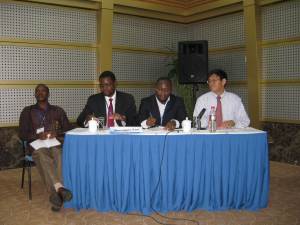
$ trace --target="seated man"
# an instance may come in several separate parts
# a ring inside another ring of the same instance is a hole
[[[35,96],[37,104],[25,107],[21,113],[19,123],[19,137],[28,143],[26,150],[33,154],[32,156],[43,181],[47,185],[47,190],[51,193],[49,199],[53,205],[52,208],[53,211],[59,211],[63,203],[72,199],[72,195],[71,191],[65,188],[62,183],[61,174],[61,146],[57,146],[49,148],[40,148],[35,150],[28,144],[37,139],[44,140],[48,138],[56,138],[62,142],[64,133],[72,128],[64,110],[58,106],[50,105],[48,101],[49,93],[49,88],[43,84],[38,84],[35,89]]]
[[[105,119],[105,123],[107,127],[120,126],[136,126],[136,107],[134,99],[132,95],[122,92],[116,90],[116,79],[114,74],[110,71],[104,71],[99,77],[99,81],[100,89],[101,93],[96,94],[89,97],[87,103],[77,119],[77,124],[82,127],[86,126],[88,121],[93,117],[97,118],[102,117]]]
[[[212,106],[216,108],[216,118],[217,128],[221,129],[228,128],[244,128],[249,126],[250,121],[242,103],[241,99],[236,94],[225,91],[225,86],[227,82],[227,74],[223,70],[217,69],[209,72],[207,82],[211,91],[207,93],[200,96],[197,100],[194,111],[193,116],[197,117],[202,110],[206,108],[206,110],[201,120],[201,124],[204,128],[208,127],[209,118],[209,114]]]
[[[162,77],[157,80],[155,88],[155,94],[145,98],[141,100],[139,111],[139,120],[143,128],[147,128],[155,126],[164,126],[168,130],[173,130],[180,127],[180,123],[185,119],[187,115],[183,99],[172,94],[172,83],[170,79],[166,77]]]

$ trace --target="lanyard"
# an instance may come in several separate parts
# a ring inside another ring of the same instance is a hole
[[[45,118],[46,120],[46,115],[48,110],[44,111],[40,110],[38,110],[38,112],[40,123],[40,127],[43,127],[44,126]]]

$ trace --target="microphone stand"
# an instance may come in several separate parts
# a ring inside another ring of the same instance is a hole
[[[196,119],[196,122],[197,130],[203,130],[206,128],[202,128],[201,125],[201,120],[206,110],[204,107],[199,114]]]
[[[193,105],[195,105],[197,99],[195,98],[197,98],[196,95],[197,91],[199,91],[199,88],[197,83],[193,83],[192,91],[192,95]]]

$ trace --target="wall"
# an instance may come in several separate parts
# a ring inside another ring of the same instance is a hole
[[[20,112],[24,106],[34,103],[34,88],[37,83],[48,83],[51,92],[50,103],[62,106],[66,111],[70,119],[74,121],[85,103],[88,96],[97,91],[97,63],[102,60],[97,58],[97,14],[95,10],[86,10],[67,7],[51,6],[43,4],[21,3],[0,3],[0,102],[1,106],[0,127],[0,168],[14,167],[18,164],[20,156],[20,147],[16,133],[16,128]],[[120,82],[119,89],[133,94],[138,107],[141,98],[153,93],[153,82],[160,76],[165,76],[169,69],[166,65],[176,56],[177,45],[178,41],[195,40],[204,39],[209,41],[209,69],[222,68],[228,72],[229,78],[229,85],[227,89],[240,95],[247,109],[249,105],[247,84],[248,80],[245,44],[244,16],[242,11],[188,24],[184,24],[115,13],[113,18],[112,33],[112,68]],[[269,131],[270,138],[273,142],[270,153],[276,156],[270,158],[281,161],[300,162],[298,149],[300,149],[297,130],[300,119],[299,92],[300,75],[299,70],[299,42],[300,1],[286,1],[281,3],[268,5],[261,8],[262,35],[261,78],[259,82],[260,98],[260,119],[263,123],[263,128]],[[207,91],[207,85],[200,85],[199,94]],[[273,146],[282,146],[277,148]]]
[[[166,66],[172,58],[176,58],[177,45],[179,41],[198,40],[208,40],[209,44],[209,69],[218,68],[222,68],[227,71],[229,78],[229,82],[228,89],[240,95],[247,107],[248,103],[247,94],[247,77],[245,65],[245,55],[244,44],[243,13],[236,13],[234,14],[222,16],[187,25],[157,20],[119,14],[115,14],[114,18],[113,33],[113,43],[114,47],[113,56],[113,69],[121,78],[121,80],[128,80],[146,83],[153,82],[160,76],[166,76],[170,68]],[[199,84],[200,90],[199,94],[207,91],[207,84]],[[144,88],[139,86],[141,92],[152,92],[152,87]]]
[[[94,83],[96,76],[96,51],[94,47],[96,40],[96,11],[28,3],[0,3],[0,114],[0,140],[0,167],[5,168],[17,166],[21,153],[15,126],[17,126],[20,113],[24,107],[35,103],[34,94],[34,89],[37,83],[46,83],[50,88],[50,96],[49,100],[51,104],[62,106],[71,120],[74,120],[82,109],[88,96],[95,93]]]
[[[220,68],[226,71],[228,75],[228,81],[227,90],[228,90],[237,94],[241,97],[246,109],[248,105],[247,88],[247,78],[245,56],[245,50],[244,46],[245,42],[244,21],[244,17],[242,12],[232,14],[218,17],[191,24],[189,27],[192,40],[208,40],[209,50],[209,70]],[[200,84],[200,90],[198,94],[202,94],[208,90],[208,86],[205,84]]]
[[[188,38],[186,32],[187,26],[170,22],[119,14],[115,14],[113,22],[113,51],[112,64],[113,70],[117,75],[119,80],[128,81],[132,82],[134,84],[134,88],[121,88],[121,90],[131,93],[136,97],[136,104],[139,105],[141,98],[149,95],[153,93],[153,84],[158,77],[166,76],[168,72],[167,64],[170,63],[171,55],[167,52],[176,50],[178,41]]]
[[[119,14],[114,14],[113,43],[115,47],[113,55],[113,67],[124,79],[135,80],[142,82],[151,82],[161,75],[166,75],[167,71],[165,66],[169,59],[177,56],[169,53],[177,50],[177,42],[188,40],[209,40],[209,69],[222,68],[229,74],[229,84],[226,89],[238,94],[242,99],[247,111],[250,105],[248,97],[248,84],[249,76],[247,72],[247,55],[245,43],[245,20],[243,12],[237,12],[188,24],[176,24],[157,20]],[[257,13],[261,23],[258,26],[261,36],[257,42],[262,54],[258,56],[261,61],[261,69],[258,82],[259,100],[257,111],[259,111],[259,119],[262,123],[262,128],[268,132],[270,143],[270,159],[291,163],[300,162],[299,154],[300,148],[300,136],[297,132],[300,117],[299,94],[300,72],[300,54],[299,49],[300,35],[300,1],[285,1],[276,4],[272,4],[260,7]],[[207,85],[201,83],[198,95],[207,91]],[[141,84],[142,92],[151,92],[151,88],[143,88]]]
[[[280,121],[290,123],[300,123],[300,104],[299,100],[300,92],[300,35],[300,1],[287,1],[287,2],[262,8],[262,43],[263,47],[262,52],[262,79],[261,96],[262,114],[261,116],[263,121],[279,122]]]
[[[268,131],[271,143],[270,148],[270,159],[278,161],[291,163],[300,165],[300,100],[300,8],[300,1],[286,1],[286,2],[263,7],[261,11],[262,15],[262,71],[261,94],[261,120],[264,121],[263,128]]]

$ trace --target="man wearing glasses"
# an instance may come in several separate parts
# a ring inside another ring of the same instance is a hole
[[[134,99],[132,95],[122,92],[116,90],[116,79],[114,74],[110,71],[105,71],[100,74],[99,78],[100,88],[101,93],[96,94],[89,97],[87,103],[77,119],[77,124],[82,127],[86,126],[88,121],[94,117],[96,118],[103,117],[105,121],[104,125],[108,127],[119,126],[136,126],[136,107]]]
[[[209,115],[212,107],[215,109],[217,129],[236,128],[244,128],[249,126],[250,121],[240,97],[233,93],[228,92],[224,89],[227,82],[227,75],[224,70],[216,69],[209,72],[207,82],[209,86],[210,92],[204,94],[197,99],[193,115],[196,118],[203,109],[206,110],[201,120],[201,124],[203,128],[207,128],[209,121]]]

